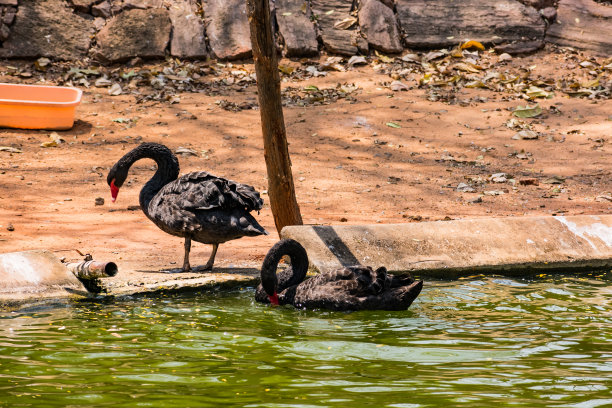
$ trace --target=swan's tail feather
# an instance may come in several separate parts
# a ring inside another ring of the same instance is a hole
[[[245,213],[240,216],[239,220],[239,224],[241,229],[245,236],[249,236],[268,235],[267,231],[259,224],[255,218],[248,213]]]
[[[413,302],[417,298],[421,291],[423,286],[423,280],[417,281],[407,286],[397,288],[391,290],[384,295],[382,301],[382,308],[386,310],[406,310]]]
[[[244,231],[246,236],[248,236],[269,235],[267,231],[260,225],[258,223],[254,224],[250,224],[246,227],[242,230]]]

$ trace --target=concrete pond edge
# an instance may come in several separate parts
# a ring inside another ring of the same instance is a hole
[[[283,228],[280,238],[291,238],[300,242],[306,249],[309,255],[311,267],[319,271],[327,270],[358,263],[374,267],[385,266],[389,271],[398,273],[409,272],[424,277],[452,279],[477,273],[496,273],[510,275],[527,275],[540,272],[568,272],[612,268],[612,215],[582,215],[564,217],[556,216],[485,218],[415,223],[393,224],[315,226],[294,226]]]
[[[386,266],[389,271],[400,274],[408,272],[423,278],[456,279],[476,274],[496,274],[514,276],[561,272],[570,273],[612,269],[612,215],[581,215],[564,217],[556,216],[485,218],[398,224],[346,225],[318,225],[285,227],[281,232],[281,238],[291,238],[300,242],[307,250],[313,271],[322,271],[348,265],[361,264],[375,267]],[[176,292],[226,290],[257,285],[259,280],[258,269],[245,267],[223,272],[215,271],[203,274],[162,274],[153,282],[138,281],[138,272],[130,270],[129,279],[121,278],[121,265],[117,277],[97,279],[96,284],[101,293],[92,293],[85,290],[85,286],[52,252],[42,250],[0,254],[0,310],[8,310],[32,306],[94,299],[123,298],[138,295],[151,295]]]

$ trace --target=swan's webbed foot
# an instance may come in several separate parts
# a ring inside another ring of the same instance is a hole
[[[184,246],[185,250],[184,257],[184,262],[182,268],[178,268],[164,271],[168,273],[189,272],[203,272],[212,270],[216,254],[218,248],[218,244],[213,244],[212,252],[209,259],[205,265],[199,266],[192,268],[189,261],[189,255],[191,247],[191,237],[185,237],[185,242]]]
[[[206,265],[202,265],[192,268],[191,272],[202,272],[211,271],[213,266],[214,265],[210,264],[207,263]]]

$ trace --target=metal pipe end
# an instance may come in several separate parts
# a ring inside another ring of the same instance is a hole
[[[118,273],[118,269],[117,265],[113,262],[109,262],[105,265],[104,270],[105,274],[110,277],[112,277],[116,275]]]

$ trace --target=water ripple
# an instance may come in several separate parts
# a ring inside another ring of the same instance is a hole
[[[479,276],[454,282],[430,281],[410,310],[399,312],[376,311],[348,313],[320,311],[302,311],[287,307],[274,308],[254,303],[252,289],[231,293],[206,293],[134,298],[123,301],[77,302],[64,307],[0,313],[0,406],[95,407],[134,406],[176,407],[196,406],[285,407],[358,407],[381,406],[403,408],[450,406],[488,407],[492,406],[597,408],[611,405],[610,387],[612,328],[612,274],[600,273],[580,277],[548,276],[532,279]]]

